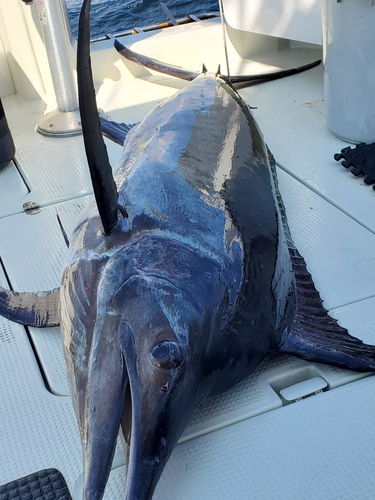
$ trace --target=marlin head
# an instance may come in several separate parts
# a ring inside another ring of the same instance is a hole
[[[120,324],[120,337],[129,380],[131,399],[131,419],[123,418],[123,434],[130,437],[130,443],[125,500],[150,500],[158,480],[171,453],[201,397],[198,393],[199,381],[198,372],[192,369],[199,350],[194,350],[189,340],[190,329],[179,316],[191,319],[195,317],[193,304],[181,304],[187,298],[167,282],[157,279],[146,280],[136,277],[117,298],[120,303],[124,299],[132,304],[133,314],[126,315],[128,320]],[[139,310],[148,312],[140,315]],[[124,413],[129,411],[128,407],[124,409]]]
[[[197,406],[209,391],[207,374],[203,375],[201,367],[208,365],[203,362],[212,321],[199,297],[206,296],[207,278],[204,274],[198,279],[200,256],[181,245],[169,243],[166,239],[146,238],[128,248],[120,251],[109,259],[102,273],[97,292],[97,315],[92,340],[86,386],[86,408],[81,424],[85,465],[84,500],[101,499],[109,473],[120,426],[129,445],[127,469],[126,500],[149,500],[172,451]],[[189,258],[195,261],[189,270]],[[152,260],[146,260],[147,255],[152,255]]]

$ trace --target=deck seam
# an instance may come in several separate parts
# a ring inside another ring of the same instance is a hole
[[[304,186],[309,189],[321,198],[337,209],[349,218],[358,224],[366,230],[375,235],[375,231],[365,224],[361,222],[355,217],[336,203],[330,198],[325,195],[306,181],[301,178],[293,172],[283,165],[276,160],[276,165],[282,170]]]
[[[76,200],[84,198],[88,196],[93,196],[93,192],[89,192],[87,193],[83,193],[79,195],[75,196],[72,196],[67,198],[50,201],[50,202],[42,203],[38,206],[42,209],[44,208],[56,206],[67,202]],[[20,211],[18,211],[11,213],[9,213],[4,215],[0,215],[0,220],[6,219],[10,217],[16,216],[21,214],[25,214],[27,212],[24,210]]]

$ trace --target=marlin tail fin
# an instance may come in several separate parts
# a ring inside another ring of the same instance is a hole
[[[185,80],[190,81],[194,80],[201,73],[197,71],[186,70],[180,67],[165,63],[141,54],[134,52],[113,37],[110,37],[114,39],[114,45],[116,49],[123,58],[149,69],[171,76]],[[226,80],[234,87],[238,89],[290,76],[312,69],[320,64],[321,60],[316,61],[297,67],[291,69],[281,70],[274,72],[262,74],[232,76],[229,78],[221,74],[219,65],[216,75],[221,77]],[[201,72],[205,73],[208,72],[204,64]]]
[[[60,322],[59,311],[59,289],[57,288],[47,292],[32,293],[30,292],[16,292],[0,287],[0,315],[5,317],[10,320],[27,326],[31,326],[40,328],[58,326]]]
[[[135,123],[129,124],[122,122],[117,122],[100,117],[100,121],[103,135],[119,145],[123,146],[126,137],[130,130],[137,124]]]

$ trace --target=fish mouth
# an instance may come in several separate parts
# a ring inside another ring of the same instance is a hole
[[[135,340],[133,332],[129,324],[122,323],[121,328],[121,341],[123,349],[124,362],[127,368],[128,384],[122,412],[121,427],[122,433],[127,444],[127,464],[125,500],[151,500],[154,491],[169,454],[162,453],[163,444],[166,444],[166,439],[160,435],[159,439],[161,446],[157,448],[156,443],[157,438],[155,430],[158,426],[157,417],[152,406],[151,396],[152,388],[149,392],[142,382],[142,375],[137,364]],[[154,400],[161,399],[155,396]]]
[[[90,367],[89,382],[84,431],[82,439],[84,458],[84,500],[101,500],[110,474],[118,436],[121,429],[126,444],[127,466],[125,500],[151,500],[157,483],[173,449],[186,425],[186,419],[178,413],[182,410],[182,415],[190,414],[181,407],[186,395],[184,390],[182,401],[177,386],[179,380],[176,368],[165,370],[155,368],[147,358],[142,363],[138,360],[134,336],[131,327],[125,322],[117,326],[121,334],[116,336],[114,342],[107,342],[105,350],[102,343],[100,352],[93,356],[94,361]],[[120,350],[120,356],[114,355],[116,348]],[[148,376],[151,370],[152,378]]]

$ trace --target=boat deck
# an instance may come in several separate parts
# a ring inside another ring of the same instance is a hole
[[[375,495],[374,466],[375,460],[373,415],[375,411],[375,377],[312,363],[284,355],[265,362],[252,376],[224,395],[206,402],[194,416],[165,469],[155,494],[155,500],[262,500],[373,499]],[[332,157],[346,145],[327,131],[324,110],[323,74],[320,66],[303,74],[241,90],[240,94],[250,106],[277,161],[279,183],[295,244],[305,259],[326,307],[350,333],[375,345],[375,191],[338,164]],[[61,139],[41,136],[35,132],[35,126],[46,106],[42,100],[23,101],[17,96],[9,96],[3,102],[17,150],[16,161],[0,173],[0,285],[19,290],[40,291],[59,286],[62,267],[67,250],[55,216],[58,212],[68,235],[92,194],[81,136]],[[61,471],[75,500],[82,498],[82,462],[78,429],[70,400],[59,329],[28,330],[0,317],[0,485],[44,468],[54,467]],[[139,121],[158,102],[174,93],[187,83],[137,70],[135,78],[115,53],[112,75],[98,79],[98,105],[111,119],[131,123]],[[299,64],[319,58],[319,48],[300,48],[235,63],[235,70],[244,74]],[[210,46],[200,57],[210,57],[206,65],[217,66],[214,47],[220,45],[220,28],[216,21],[205,21],[196,25],[170,29],[181,45],[194,34],[192,50],[206,39]],[[105,496],[105,500],[122,500],[124,492],[125,456],[120,440]],[[279,392],[301,381],[311,381],[310,393],[320,389],[321,378],[327,387],[316,395],[299,400],[297,394],[288,401]],[[169,37],[153,35],[140,44],[152,57]],[[113,166],[121,153],[121,147],[106,140]],[[176,63],[178,47],[168,41],[168,47],[174,47],[168,62]],[[26,213],[23,206],[33,201],[41,208]],[[108,41],[96,44],[93,51],[101,49]]]

